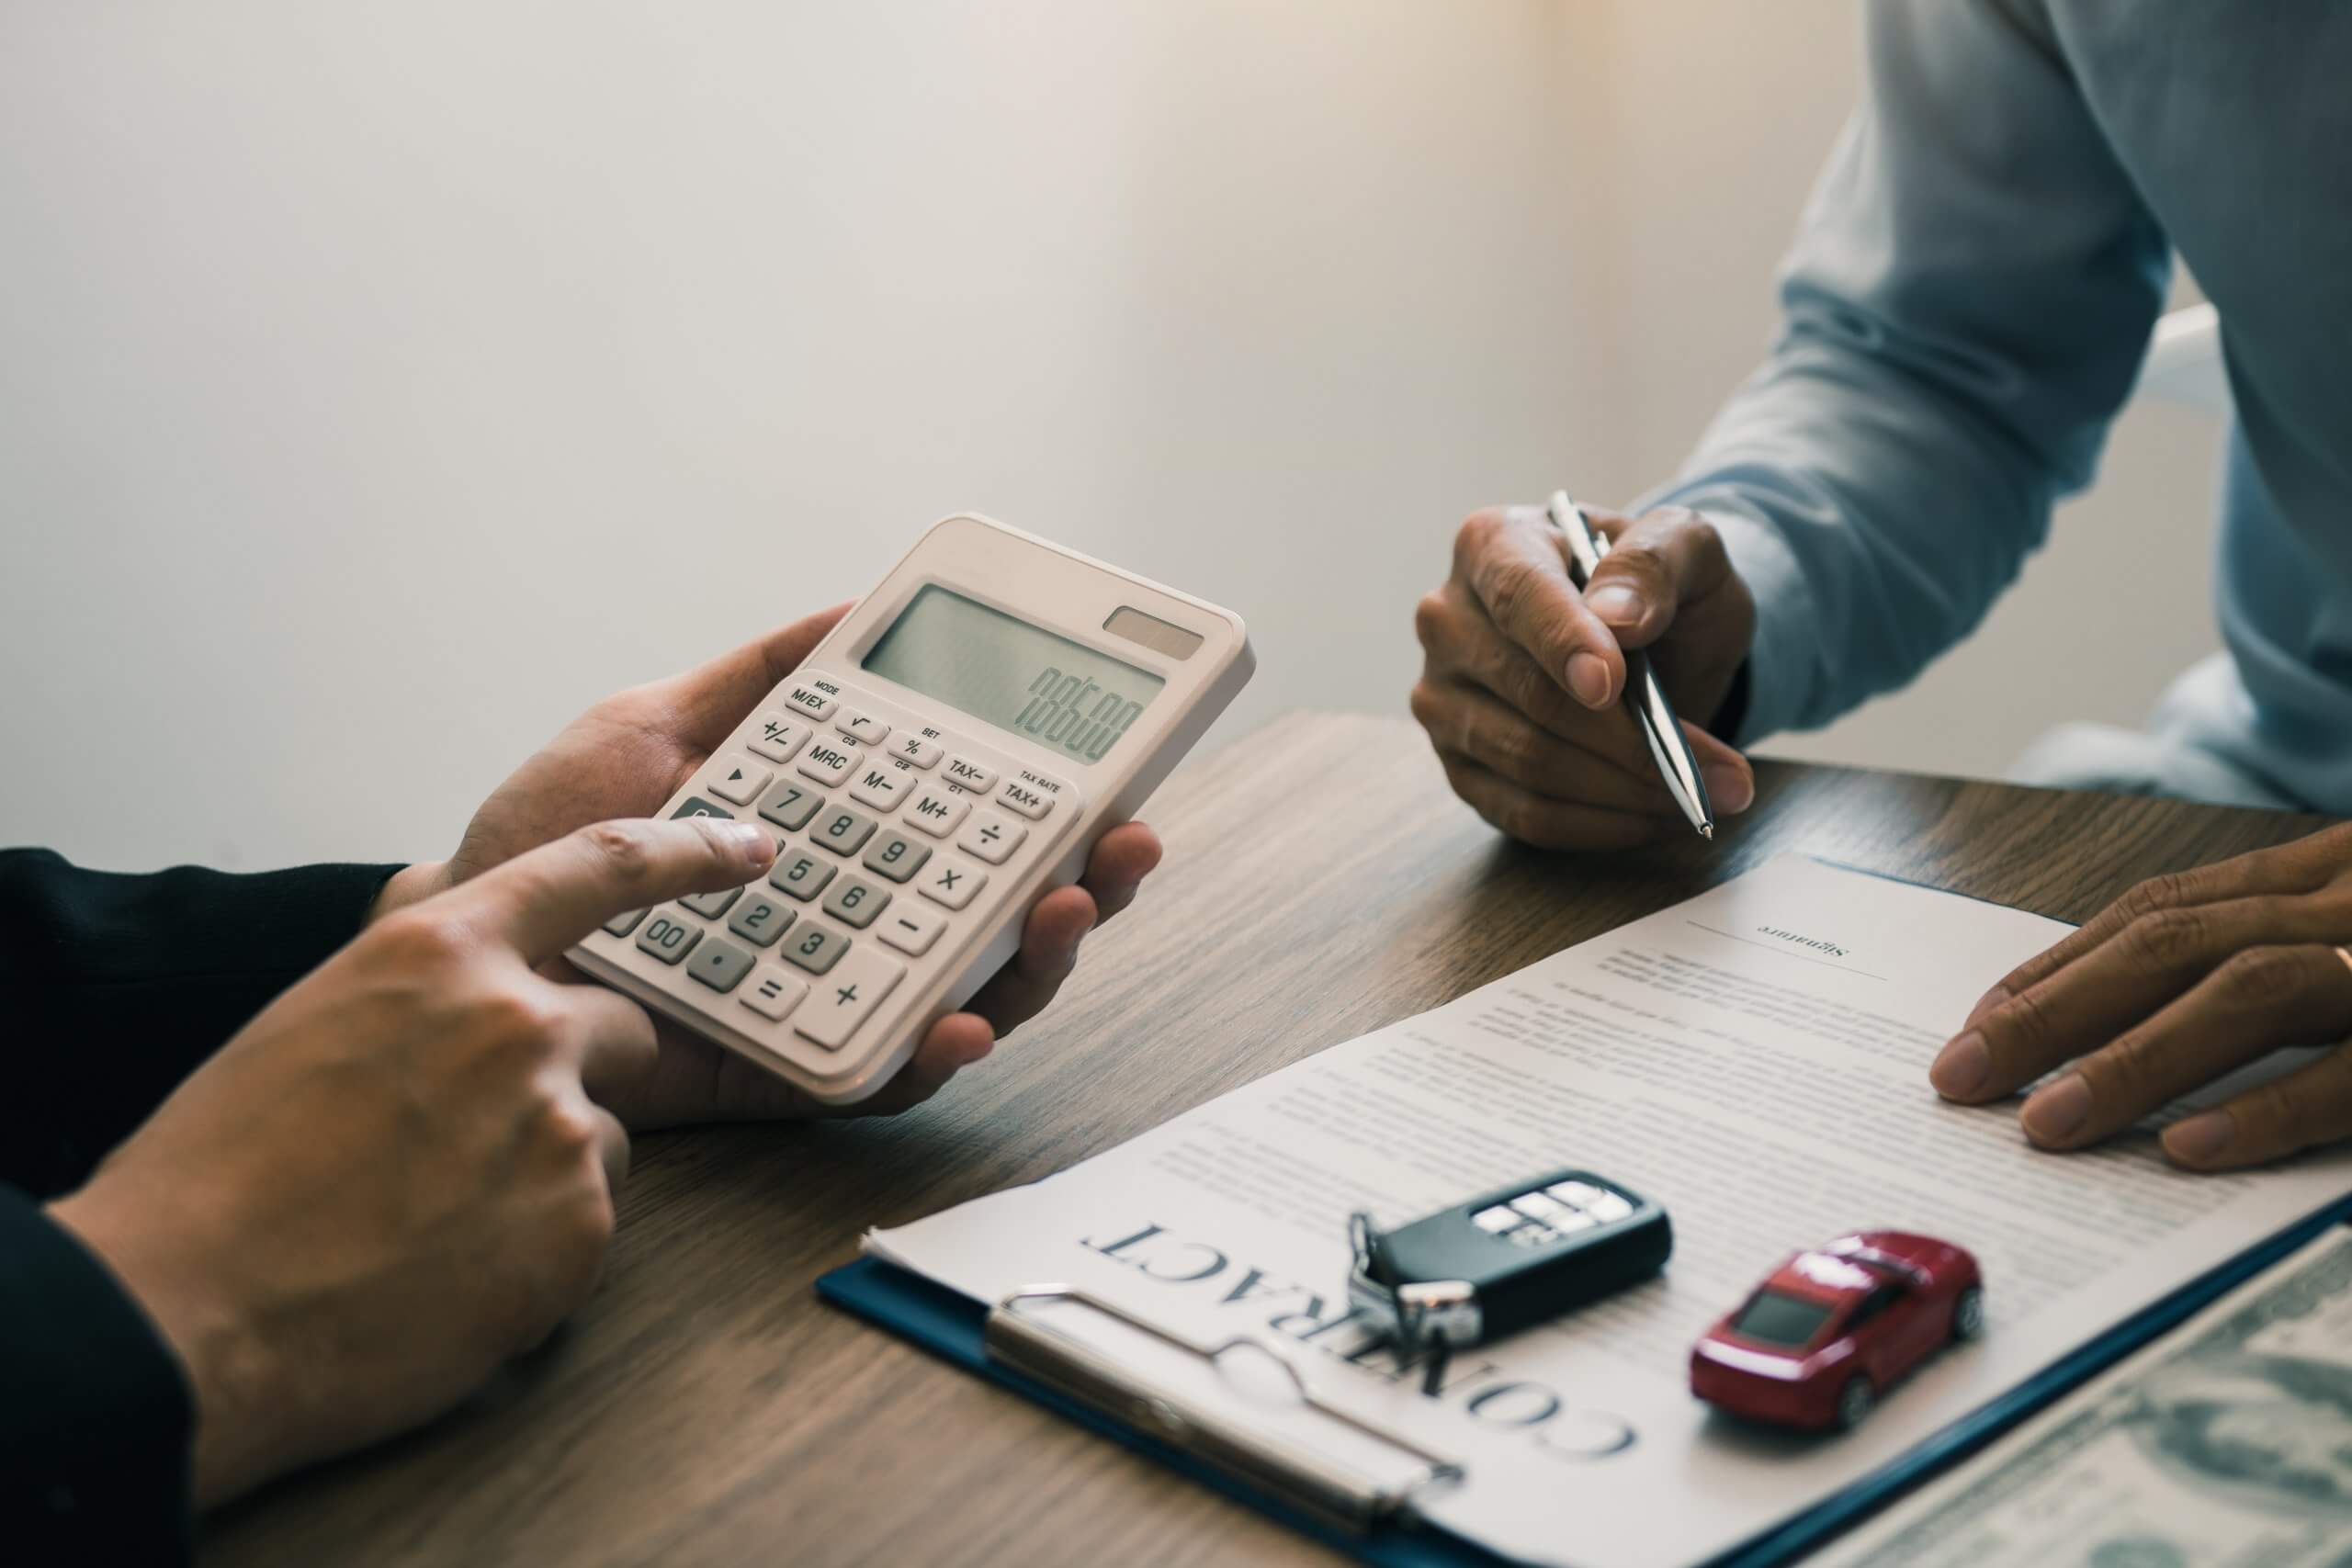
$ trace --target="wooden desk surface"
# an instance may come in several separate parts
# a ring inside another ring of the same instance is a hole
[[[811,1280],[855,1255],[858,1235],[1060,1169],[1307,1054],[1447,999],[1794,848],[2078,921],[2139,879],[2302,835],[2321,818],[1770,762],[1759,766],[1760,800],[1709,849],[1694,838],[1654,852],[1600,857],[1550,856],[1506,844],[1451,797],[1418,729],[1399,720],[1295,714],[1189,766],[1150,807],[1170,856],[1135,909],[1096,935],[1057,1005],[925,1108],[895,1120],[697,1131],[641,1139],[605,1280],[571,1326],[481,1399],[420,1434],[267,1490],[207,1524],[205,1564],[1308,1562],[1330,1556],[1251,1514],[818,1303]]]

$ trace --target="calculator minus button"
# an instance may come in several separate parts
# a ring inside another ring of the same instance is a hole
[[[920,957],[930,950],[948,923],[947,915],[921,902],[900,900],[876,926],[876,933],[885,943],[909,955]]]
[[[838,708],[837,699],[828,694],[819,690],[811,683],[802,682],[791,685],[786,692],[785,701],[797,710],[820,722],[831,718]]]
[[[744,758],[733,758],[721,762],[713,772],[707,783],[710,792],[721,799],[739,806],[750,806],[773,778],[773,771]]]
[[[793,1016],[793,1030],[820,1045],[837,1050],[895,987],[905,972],[901,964],[863,946],[847,954],[812,991],[810,998]]]

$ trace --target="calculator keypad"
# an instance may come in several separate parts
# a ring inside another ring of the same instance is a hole
[[[1021,884],[1036,860],[1057,852],[1061,833],[1035,826],[1069,788],[1007,761],[984,740],[968,746],[894,700],[876,704],[823,675],[805,672],[786,684],[700,771],[667,815],[757,818],[777,831],[778,859],[762,881],[619,916],[587,944],[692,1009],[785,1056],[829,1056],[873,1027],[896,1028],[889,1004],[918,973],[925,995],[939,965],[968,961],[972,949],[958,933],[993,919],[998,883]]]

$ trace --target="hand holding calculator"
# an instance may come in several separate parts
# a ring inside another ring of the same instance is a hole
[[[1095,840],[1133,814],[1247,681],[1254,665],[1243,626],[1232,614],[977,516],[937,524],[871,595],[855,606],[662,809],[665,816],[711,815],[764,823],[777,837],[778,861],[760,883],[623,916],[571,953],[578,967],[832,1104],[862,1100],[891,1078],[934,1020],[956,1009],[1013,953],[1026,912],[1046,891],[1075,881]]]

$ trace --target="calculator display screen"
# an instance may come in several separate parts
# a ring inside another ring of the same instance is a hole
[[[927,584],[887,628],[863,660],[865,669],[987,722],[1091,763],[1101,760],[1164,687],[1163,679],[935,584]]]

